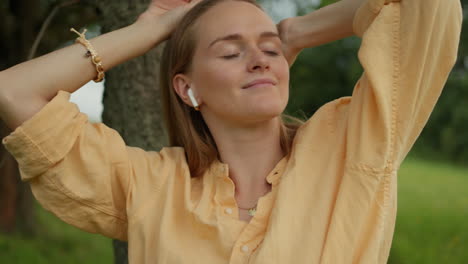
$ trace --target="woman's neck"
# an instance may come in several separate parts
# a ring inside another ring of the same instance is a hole
[[[264,193],[270,187],[266,181],[266,177],[276,165],[284,157],[280,142],[280,116],[268,121],[257,124],[253,126],[243,127],[227,127],[223,124],[213,125],[209,125],[212,134],[214,138],[220,155],[221,161],[229,165],[229,176],[236,185],[236,195],[245,197],[249,197],[252,194]]]

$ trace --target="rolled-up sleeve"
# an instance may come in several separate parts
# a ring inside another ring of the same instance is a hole
[[[459,0],[369,0],[364,2],[357,12],[353,24],[355,33],[362,38],[359,54],[359,59],[365,71],[355,87],[349,108],[347,122],[347,160],[352,163],[357,163],[380,170],[396,170],[409,151],[425,125],[438,99],[456,60],[462,21],[461,5]]]
[[[101,123],[92,124],[88,122],[88,117],[79,111],[78,107],[73,103],[69,102],[70,93],[60,90],[57,95],[35,115],[2,140],[5,147],[18,162],[22,180],[30,182],[34,195],[43,206],[68,223],[89,232],[102,234],[116,239],[127,240],[127,225],[126,202],[130,194],[132,181],[134,173],[133,167],[138,167],[138,162],[144,163],[146,153],[140,149],[127,146],[119,134],[114,130]]]

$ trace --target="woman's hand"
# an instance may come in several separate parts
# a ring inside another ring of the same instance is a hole
[[[279,34],[281,40],[283,45],[282,47],[283,53],[290,67],[292,66],[302,49],[297,47],[293,41],[291,37],[293,28],[293,19],[295,18],[288,18],[281,21],[280,22],[277,26]]]
[[[186,13],[201,0],[152,0],[148,7],[138,18],[139,21],[151,21],[158,20],[158,23],[163,25],[167,31],[168,35],[172,32],[177,24]]]
[[[141,14],[140,17],[144,17],[148,16],[150,17],[163,15],[166,12],[181,6],[187,5],[191,1],[189,0],[152,0],[148,7],[146,11]]]

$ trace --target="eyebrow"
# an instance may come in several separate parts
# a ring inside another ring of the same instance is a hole
[[[239,40],[243,39],[242,35],[238,34],[231,34],[229,35],[215,39],[214,41],[210,43],[209,48],[218,42],[223,41]],[[260,38],[275,38],[275,37],[279,38],[279,36],[277,33],[268,31],[267,32],[263,32],[260,34]]]

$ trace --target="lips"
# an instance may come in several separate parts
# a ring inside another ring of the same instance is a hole
[[[265,78],[263,79],[258,79],[251,82],[250,82],[244,86],[243,85],[243,89],[246,89],[251,88],[256,86],[271,85],[276,85],[277,83],[277,82],[271,79]]]

